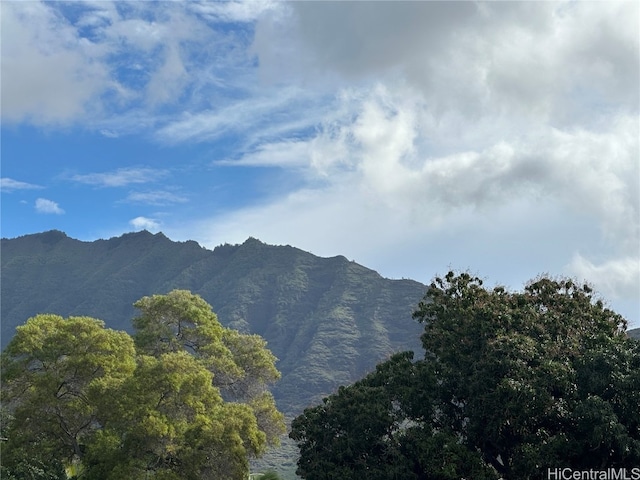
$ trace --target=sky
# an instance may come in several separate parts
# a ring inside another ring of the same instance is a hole
[[[502,285],[517,291],[538,275],[569,276],[590,283],[609,306],[626,317],[632,327],[640,327],[640,2],[270,2],[47,2],[2,0],[1,5],[1,235],[8,238],[55,229],[86,242],[144,229],[181,241],[192,239],[209,248],[254,237],[273,245],[291,245],[324,257],[343,255],[390,278],[411,278],[426,283],[452,269],[483,277],[487,286]]]

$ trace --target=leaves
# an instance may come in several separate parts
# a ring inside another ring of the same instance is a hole
[[[284,428],[283,418],[265,387],[279,378],[272,355],[261,338],[239,334],[222,327],[207,302],[187,291],[174,291],[169,294],[143,298],[135,304],[143,313],[133,321],[137,329],[135,340],[125,333],[106,329],[101,321],[86,317],[63,318],[55,315],[40,315],[30,319],[17,332],[2,356],[3,380],[3,402],[11,413],[2,430],[8,441],[2,443],[3,476],[22,475],[28,469],[33,478],[55,478],[62,463],[71,464],[88,479],[152,478],[159,479],[234,479],[248,475],[248,458],[261,455],[269,444],[276,443]]]
[[[19,327],[15,337],[3,354],[2,363],[4,373],[3,396],[6,405],[14,406],[15,423],[21,426],[15,440],[27,442],[29,438],[43,436],[58,449],[66,452],[62,459],[70,459],[74,456],[80,456],[83,439],[95,431],[98,420],[98,405],[100,398],[112,394],[122,380],[132,373],[135,367],[133,341],[126,333],[105,329],[103,322],[85,317],[71,317],[66,320],[56,315],[40,315],[29,320],[23,327]]]
[[[199,296],[183,290],[175,290],[166,295],[156,295],[139,300],[135,305],[143,314],[134,319],[136,345],[140,350],[157,357],[165,352],[186,352],[196,360],[200,366],[210,373],[212,383],[226,401],[244,404],[250,408],[258,419],[261,431],[265,434],[269,444],[278,444],[280,434],[284,433],[284,417],[277,410],[272,395],[265,395],[269,386],[281,377],[275,366],[276,358],[266,347],[266,343],[260,336],[243,334],[221,326],[208,304]]]
[[[329,478],[354,478],[372,471],[374,478],[394,478],[367,455],[371,452],[393,452],[393,464],[403,469],[401,478],[493,478],[518,479],[537,478],[546,468],[569,467],[579,470],[632,465],[640,463],[640,343],[625,336],[626,323],[621,316],[605,308],[603,302],[593,298],[592,288],[567,279],[555,280],[542,277],[527,285],[523,292],[508,293],[503,287],[487,290],[479,278],[451,272],[444,278],[436,278],[413,316],[425,325],[422,340],[426,358],[411,363],[408,356],[397,356],[378,366],[375,372],[324,400],[322,405],[307,410],[293,422],[291,436],[300,446],[299,474],[308,479],[326,478],[322,472],[331,472]]]

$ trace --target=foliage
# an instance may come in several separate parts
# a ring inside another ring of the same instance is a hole
[[[246,406],[250,409],[268,443],[273,445],[279,443],[279,436],[284,433],[284,417],[276,409],[274,400],[267,388],[281,377],[275,366],[276,358],[266,347],[266,342],[257,335],[242,334],[222,326],[208,304],[200,297],[184,290],[175,290],[167,294],[143,298],[134,304],[142,313],[132,321],[136,330],[135,340],[138,351],[157,357],[168,353],[187,352],[205,369],[212,375],[214,385],[226,401]]]
[[[301,454],[297,471],[305,479],[344,478],[389,478],[417,479],[492,478],[517,479],[540,478],[547,468],[567,467],[582,470],[639,465],[640,461],[640,343],[625,336],[626,321],[593,298],[590,287],[577,285],[570,280],[537,279],[519,293],[510,293],[501,287],[485,290],[480,279],[463,274],[457,276],[450,272],[445,278],[435,278],[414,316],[426,326],[422,339],[426,358],[412,363],[408,354],[398,355],[379,365],[375,372],[324,400],[322,405],[305,410],[292,424],[291,437],[298,442]]]
[[[397,436],[401,424],[402,410],[394,407],[396,389],[385,388],[384,384],[387,379],[378,368],[376,373],[349,387],[341,387],[336,394],[324,399],[322,405],[307,410],[293,421],[290,436],[300,444],[300,457],[297,473],[304,478],[328,479],[333,478],[349,479],[362,478],[392,478],[390,470],[394,468],[404,469],[404,462],[397,462],[401,458]],[[383,365],[386,369],[401,370],[402,374],[398,378],[408,377],[412,368],[409,355],[394,357]]]
[[[3,463],[6,467],[12,461],[15,452],[23,451],[27,458],[43,456],[69,462],[75,457],[81,457],[87,441],[99,422],[100,413],[99,406],[107,396],[111,396],[118,387],[135,370],[135,353],[132,339],[125,333],[106,329],[101,321],[86,317],[71,317],[67,319],[54,315],[38,315],[17,329],[17,333],[3,354],[2,360],[3,382],[3,401],[14,417],[7,435],[9,441],[3,451]],[[60,455],[48,455],[48,452],[60,452]]]
[[[28,452],[19,442],[14,442],[14,449],[8,452],[4,445],[13,434],[11,430],[14,423],[14,418],[7,407],[1,405],[0,410],[0,478],[7,480],[20,480],[24,479],[35,480],[66,480],[67,477],[63,463],[43,450],[35,451],[31,448]],[[38,443],[42,443],[44,439],[40,436],[34,440]],[[5,395],[3,390],[3,399],[6,399]]]
[[[168,294],[141,299],[137,304],[143,314],[135,320],[138,331],[135,340],[126,333],[107,329],[101,321],[86,317],[63,318],[55,315],[37,315],[22,325],[2,355],[4,417],[2,450],[3,478],[65,479],[63,466],[74,467],[80,477],[90,479],[150,478],[161,479],[239,479],[248,475],[248,458],[261,455],[268,445],[276,442],[284,427],[283,420],[265,386],[278,378],[274,357],[259,338],[231,332],[220,325],[209,305],[199,297],[185,291],[175,291]],[[232,401],[225,400],[218,379],[243,385]]]

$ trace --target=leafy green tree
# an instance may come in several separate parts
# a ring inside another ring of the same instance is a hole
[[[15,432],[20,431],[15,428],[14,417],[4,405],[0,410],[0,478],[7,480],[19,480],[23,479],[36,480],[66,480],[67,477],[63,463],[43,447],[44,439],[40,437],[33,440],[32,443],[38,443],[40,447],[37,452],[31,448],[29,454],[15,441]],[[9,438],[14,439],[12,443],[14,447],[13,451],[6,449]]]
[[[132,321],[136,330],[135,341],[139,352],[158,357],[163,353],[184,351],[190,354],[213,375],[213,385],[218,388],[224,400],[248,406],[256,417],[259,428],[266,436],[267,443],[272,445],[279,444],[279,438],[285,431],[283,415],[277,411],[274,400],[267,388],[281,377],[275,366],[276,358],[266,347],[266,342],[260,336],[244,334],[222,326],[208,303],[199,296],[184,290],[175,290],[167,294],[145,297],[134,304],[142,314]]]
[[[136,304],[144,313],[134,321],[138,331],[135,340],[126,333],[106,329],[101,321],[84,317],[63,318],[55,315],[38,315],[20,327],[2,356],[4,413],[2,450],[3,478],[65,479],[64,467],[74,467],[75,475],[86,480],[155,479],[206,479],[229,480],[244,479],[249,471],[248,459],[262,454],[270,443],[276,443],[284,428],[283,420],[266,388],[279,375],[274,365],[275,359],[259,337],[239,334],[221,327],[209,305],[200,298],[185,291],[176,291],[164,296],[145,297]]]
[[[107,420],[99,438],[90,445],[86,462],[93,472],[108,472],[108,478],[146,478],[151,474],[158,478],[213,478],[222,480],[243,478],[248,469],[248,457],[258,455],[266,441],[265,434],[258,429],[256,419],[249,407],[231,402],[224,402],[218,390],[212,383],[212,375],[192,356],[185,352],[168,352],[157,357],[139,356],[137,372],[121,387],[119,399],[111,399],[118,404],[112,412],[119,414]],[[109,471],[117,464],[117,470]]]
[[[135,369],[135,353],[133,341],[126,333],[106,329],[101,321],[86,317],[71,317],[67,319],[54,315],[38,315],[16,330],[16,334],[2,355],[3,387],[3,405],[11,412],[12,420],[8,425],[2,447],[3,467],[16,471],[28,464],[53,475],[59,474],[61,464],[84,457],[86,443],[100,426],[100,405],[107,397],[111,396]],[[48,478],[43,476],[33,476],[33,478]]]
[[[589,286],[579,286],[572,281],[541,278],[527,285],[523,292],[509,293],[504,288],[484,289],[481,279],[450,273],[444,279],[436,278],[413,316],[426,325],[422,340],[426,358],[409,364],[396,357],[380,365],[375,372],[350,387],[343,387],[319,406],[307,410],[293,422],[291,436],[300,446],[299,474],[308,479],[337,478],[356,478],[364,471],[374,472],[372,478],[490,478],[523,479],[543,478],[547,468],[568,467],[584,470],[640,465],[640,343],[625,336],[626,321],[594,298]],[[386,472],[366,452],[395,452],[394,466],[404,465],[401,474]]]

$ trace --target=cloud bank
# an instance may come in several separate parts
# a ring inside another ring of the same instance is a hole
[[[193,158],[175,158],[176,166],[198,172],[197,182],[180,184],[174,168],[114,164],[112,171],[76,174],[66,179],[93,187],[137,187],[172,179],[172,184],[131,191],[117,205],[163,207],[163,230],[179,239],[194,238],[210,246],[254,236],[271,243],[292,244],[322,255],[345,255],[390,276],[410,276],[425,281],[451,267],[471,270],[516,287],[542,272],[583,276],[605,295],[621,300],[625,313],[640,321],[640,150],[639,146],[640,80],[640,3],[624,2],[263,2],[62,3],[10,2],[3,6],[3,63],[2,118],[7,124],[90,129],[115,142],[133,135],[168,149],[193,147]],[[235,168],[247,178],[275,179],[264,196],[253,195],[240,183],[233,206],[195,207],[190,200],[216,195],[225,172]],[[159,229],[155,213],[128,220],[122,222],[135,228]],[[2,180],[7,191],[27,188],[12,180]]]
[[[508,270],[507,279],[557,270],[589,280],[604,294],[640,301],[640,221],[638,123],[640,63],[638,30],[631,18],[638,18],[638,5],[629,2],[595,3],[509,3],[425,2],[396,4],[352,2],[346,5],[313,2],[291,4],[288,12],[275,12],[258,22],[254,44],[265,79],[274,84],[293,78],[322,90],[336,88],[331,115],[326,115],[317,133],[308,139],[266,142],[237,160],[237,164],[301,169],[309,184],[265,206],[256,206],[200,223],[211,243],[230,234],[237,240],[250,234],[279,243],[292,243],[326,254],[345,253],[384,272],[402,272],[401,264],[425,281],[435,266]],[[413,252],[413,261],[393,253],[395,248]],[[492,266],[483,257],[502,264]]]

